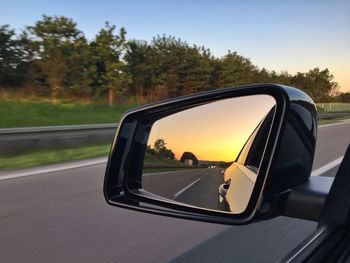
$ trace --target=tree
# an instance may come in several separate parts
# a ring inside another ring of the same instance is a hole
[[[9,28],[9,25],[0,26],[0,84],[7,86],[20,85],[25,81],[26,73],[26,64],[24,59],[24,55],[20,39],[16,38],[14,30]]]
[[[301,73],[299,72],[295,75],[290,78],[291,84],[292,85],[304,91],[310,95],[315,101],[320,102],[326,100],[331,96],[337,95],[336,94],[338,87],[337,83],[333,81],[334,77],[329,71],[328,69],[321,70],[317,67],[310,70],[306,73]]]
[[[235,52],[230,52],[220,60],[221,64],[222,71],[220,80],[219,84],[221,87],[230,86],[234,86],[246,84],[251,83],[254,76],[253,72],[257,69],[252,64],[250,60],[239,55]]]
[[[79,42],[85,42],[84,37],[81,31],[76,28],[76,24],[71,19],[61,16],[60,17],[56,16],[53,17],[44,15],[42,19],[36,22],[34,26],[27,27],[28,34],[32,36],[33,49],[35,50],[37,63],[47,82],[50,88],[52,103],[55,103],[59,95],[60,91],[63,87],[65,78],[71,70],[70,65],[77,51],[75,45]]]
[[[150,154],[160,158],[165,158],[173,160],[175,160],[175,154],[171,151],[173,150],[169,149],[165,146],[166,144],[164,140],[165,139],[159,138],[154,142],[154,148],[151,148],[151,146],[147,146],[147,147],[146,151]]]
[[[350,92],[345,92],[347,93],[341,93],[337,95],[336,100],[337,101],[344,103],[350,103]]]
[[[165,146],[166,144],[164,140],[165,139],[160,138],[158,139],[154,142],[154,148],[157,153],[158,153],[162,150],[167,148]]]
[[[133,40],[128,42],[127,49],[125,57],[126,65],[125,70],[132,80],[129,89],[130,94],[135,97],[136,101],[139,103],[143,103],[145,98],[149,100],[158,98],[155,88],[159,82],[157,72],[159,72],[159,67],[157,66],[159,62],[154,51],[151,46],[148,45],[146,41],[139,41]]]
[[[122,57],[126,47],[126,43],[125,38],[126,32],[124,28],[121,28],[118,35],[114,35],[115,27],[113,24],[111,27],[107,21],[104,28],[100,30],[95,39],[91,44],[95,57],[95,61],[98,74],[97,75],[97,82],[102,92],[108,91],[108,101],[110,106],[113,106],[114,102],[114,97],[116,92],[122,92],[130,82],[130,78],[128,74],[126,74],[124,70],[125,64]]]
[[[321,70],[317,67],[313,69],[306,73],[306,77],[311,80],[311,81],[315,87],[313,91],[313,97],[316,101],[320,101],[325,98],[331,96],[336,95],[338,85],[337,83],[333,81],[334,77],[329,71],[328,68]]]
[[[81,37],[75,41],[73,46],[71,47],[69,57],[67,61],[66,67],[69,69],[66,73],[63,82],[63,86],[65,87],[65,91],[69,94],[83,96],[87,97],[93,95],[93,87],[94,79],[97,75],[97,69],[93,59],[93,53],[90,46],[85,37]]]
[[[133,98],[140,104],[151,101],[203,91],[216,88],[266,82],[277,83],[294,86],[308,93],[315,101],[320,102],[330,101],[336,98],[343,100],[348,98],[338,96],[338,85],[334,80],[333,76],[327,68],[322,70],[317,67],[306,72],[299,72],[293,75],[285,71],[279,73],[255,66],[249,59],[230,51],[224,56],[216,59],[207,48],[201,46],[191,45],[181,39],[166,35],[154,37],[151,42],[136,40],[126,40],[126,32],[123,27],[116,33],[116,27],[107,22],[91,42],[87,41],[83,34],[71,19],[61,16],[44,16],[32,26],[29,26],[19,37],[8,25],[0,26],[0,85],[8,87],[26,86],[35,88],[36,92],[50,96],[54,104],[58,97],[81,96],[100,98],[106,97],[110,106],[118,99],[125,95],[128,99]]]
[[[212,57],[209,50],[195,45],[191,46],[180,39],[176,39],[175,37],[163,35],[153,38],[150,46],[153,51],[152,55],[156,58],[156,60],[152,60],[153,64],[152,68],[155,73],[152,75],[154,79],[153,83],[157,85],[160,94],[163,94],[167,97],[177,96],[210,89],[210,83],[212,67]]]

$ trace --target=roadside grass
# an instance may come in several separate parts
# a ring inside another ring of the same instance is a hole
[[[6,170],[26,168],[43,165],[58,163],[95,157],[107,156],[110,149],[110,144],[106,145],[94,146],[90,146],[75,148],[60,149],[50,150],[40,150],[32,152],[14,156],[0,156],[0,170]]]
[[[38,101],[40,102],[31,101],[9,100],[0,100],[0,113],[1,119],[0,124],[0,128],[31,127],[42,126],[65,125],[91,124],[106,123],[115,123],[119,121],[122,114],[126,111],[136,106],[136,104],[119,104],[112,107],[106,104],[93,104],[71,103],[59,103],[54,105],[48,102]]]
[[[340,103],[335,102],[331,103],[316,103],[318,112],[350,112],[350,103]]]
[[[337,123],[344,121],[345,121],[349,120],[350,122],[350,117],[348,116],[339,116],[341,117],[337,117],[333,119],[323,119],[318,121],[318,126],[323,125]]]
[[[165,158],[159,158],[148,153],[146,153],[145,156],[144,162],[147,163],[153,163],[170,164],[179,165],[179,161],[175,160],[173,160]]]
[[[154,167],[150,167],[144,166],[143,169],[143,173],[157,173],[161,172],[174,171],[192,169],[204,168],[206,167],[196,166],[187,166],[177,160],[173,160],[165,158],[160,158],[152,155],[148,153],[146,153],[144,163],[151,164],[157,164],[174,165],[170,167],[157,167],[157,165]]]
[[[92,124],[107,123],[115,123],[119,121],[124,112],[138,105],[135,104],[116,104],[113,108],[106,104],[80,103],[64,102],[60,102],[54,105],[47,101],[21,100],[12,99],[10,100],[0,100],[0,113],[1,119],[0,124],[0,128],[30,127],[41,126],[66,125]],[[350,111],[350,104],[342,103],[317,103],[318,112],[327,112],[331,110],[336,111]],[[349,118],[350,117],[340,117],[330,120],[320,120],[320,125],[337,122],[341,120]]]

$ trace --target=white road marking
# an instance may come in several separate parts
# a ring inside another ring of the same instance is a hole
[[[199,181],[207,175],[210,173],[208,171],[205,175],[197,179],[182,189],[176,193],[174,195],[174,200],[183,193],[190,188]]]
[[[338,165],[342,162],[344,156],[341,156],[341,157],[321,167],[313,171],[312,170],[311,176],[319,176],[328,171],[332,169]]]
[[[88,160],[76,162],[68,165],[53,165],[49,167],[26,171],[15,173],[8,172],[10,174],[0,175],[0,181],[10,179],[35,175],[39,175],[41,174],[54,172],[72,169],[78,168],[95,165],[101,164],[105,164],[107,161],[107,157],[104,157],[100,158],[95,158],[92,160]]]

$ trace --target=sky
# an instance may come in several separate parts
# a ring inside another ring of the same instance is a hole
[[[255,65],[279,72],[285,70],[293,74],[297,72],[305,72],[315,67],[327,68],[331,71],[343,92],[350,92],[350,0],[310,0],[306,1],[296,0],[291,1],[281,0],[249,0],[245,1],[223,0],[212,1],[204,0],[178,0],[174,1],[160,0],[129,1],[55,0],[38,1],[34,0],[0,0],[0,24],[8,24],[19,31],[28,25],[32,25],[44,15],[63,15],[71,18],[78,24],[78,28],[84,32],[86,37],[91,40],[107,20],[118,27],[125,27],[128,39],[139,39],[149,41],[155,36],[165,34],[178,37],[190,44],[202,45],[210,49],[213,54],[218,57],[225,55],[230,50],[250,59]]]
[[[196,156],[198,160],[215,161],[223,161],[230,162],[234,161],[251,134],[275,104],[274,98],[268,95],[255,95],[249,96],[222,100],[192,108],[166,117],[155,122],[152,128],[147,144],[153,147],[155,141],[160,138],[164,140],[167,148],[172,150],[179,161],[183,153],[187,151],[191,152]]]

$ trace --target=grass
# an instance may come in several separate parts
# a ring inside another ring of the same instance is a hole
[[[27,127],[61,125],[95,124],[100,123],[115,123],[119,121],[122,114],[129,109],[135,107],[135,104],[129,105],[115,105],[114,107],[104,104],[91,104],[69,103],[61,103],[54,105],[48,102],[43,102],[12,100],[0,100],[0,115],[1,117],[0,128]]]
[[[77,148],[73,148],[50,150],[41,150],[33,152],[20,155],[12,156],[0,156],[0,170],[4,170],[26,168],[43,165],[58,163],[66,161],[77,160],[108,155],[110,149],[110,145],[103,145],[99,146],[89,146]]]
[[[92,124],[103,123],[115,123],[119,121],[122,114],[126,111],[136,106],[136,104],[119,104],[112,107],[106,104],[96,104],[72,103],[62,102],[54,105],[46,101],[36,101],[30,100],[26,101],[22,100],[10,99],[12,100],[0,100],[0,115],[1,117],[0,128],[29,127],[41,126],[64,125]],[[350,103],[317,103],[318,112],[339,111],[346,111],[350,112]],[[333,120],[324,120],[320,121],[320,124],[332,123],[341,120],[341,117]]]
[[[316,103],[318,112],[350,112],[350,103]]]
[[[188,169],[195,169],[202,168],[204,167],[194,166],[186,166],[182,163],[181,163],[177,160],[173,160],[165,158],[160,158],[152,155],[148,153],[146,153],[144,161],[144,163],[151,164],[162,164],[175,165],[172,167],[143,167],[143,173],[157,173],[161,172],[174,171]]]
[[[317,103],[317,111],[318,113],[337,112],[344,112],[350,113],[350,103]],[[348,116],[340,116],[335,118],[329,119],[322,119],[318,121],[318,125],[323,125],[328,124],[337,123],[344,120],[348,120],[349,118],[349,114],[346,115]]]
[[[346,120],[350,120],[349,117],[350,116],[339,116],[341,117],[337,117],[333,119],[323,119],[318,121],[318,126],[323,125],[329,124],[336,123]]]
[[[148,153],[146,153],[145,156],[144,162],[147,163],[159,163],[179,165],[179,161],[175,160],[173,160],[165,158],[159,158]]]

